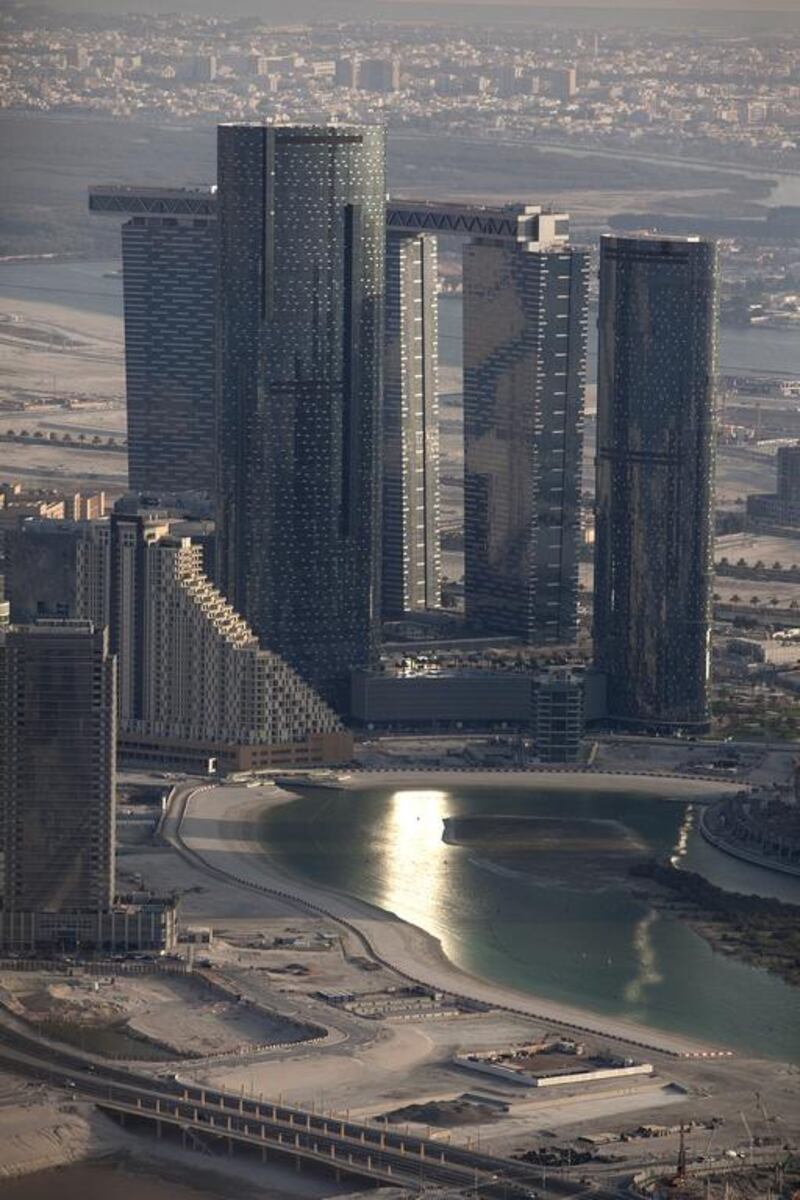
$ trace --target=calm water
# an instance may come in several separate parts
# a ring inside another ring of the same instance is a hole
[[[44,303],[48,303],[121,318],[123,313],[122,282],[121,277],[109,278],[105,276],[121,267],[118,261],[70,262],[41,261],[0,262],[0,297],[3,311],[13,311],[13,299]]]
[[[576,819],[590,821],[620,822],[623,834],[645,854],[683,853],[688,866],[704,865],[712,877],[719,865],[722,885],[771,892],[774,879],[784,898],[800,902],[800,882],[739,864],[702,846],[693,826],[697,811],[690,805],[628,794],[509,789],[500,793],[466,786],[455,791],[376,789],[357,793],[337,792],[297,800],[266,815],[262,836],[287,869],[349,892],[393,912],[438,937],[451,960],[472,973],[547,996],[768,1056],[800,1058],[796,992],[768,973],[725,959],[681,922],[657,913],[633,895],[625,872],[607,873],[598,857],[577,849],[574,855],[537,855],[531,861],[532,874],[510,869],[480,850],[442,843],[445,816],[495,813]]]

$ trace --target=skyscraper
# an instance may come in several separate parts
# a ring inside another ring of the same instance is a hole
[[[487,633],[513,636],[531,643],[567,643],[577,635],[577,600],[588,255],[568,246],[568,217],[526,209],[525,221],[535,226],[520,236],[481,236],[464,246],[465,588],[467,620]]]
[[[390,232],[387,237],[385,378],[383,420],[383,496],[382,607],[384,618],[437,607],[441,600],[441,563],[439,513],[439,418],[437,384],[437,239],[428,235]]]
[[[122,228],[122,245],[129,484],[136,492],[193,491],[213,492],[216,480],[214,409],[216,378],[216,207],[213,189],[178,189],[95,187],[90,190],[90,211],[107,215],[130,215]]]
[[[53,621],[11,628],[0,635],[0,807],[5,855],[4,911],[14,913],[104,912],[111,907],[114,891],[115,661],[109,653],[107,634],[84,621]]]
[[[596,665],[607,674],[609,715],[616,722],[652,729],[707,726],[709,721],[710,646],[713,555],[713,490],[715,427],[714,389],[717,364],[718,264],[716,244],[693,237],[606,236],[602,239],[600,276],[597,475],[594,630]]]
[[[381,394],[384,324],[385,206],[385,151],[383,130],[377,127],[231,125],[218,128],[218,209],[220,240],[219,577],[224,592],[267,647],[276,651],[341,709],[347,707],[349,669],[366,665],[372,656],[379,607]]]

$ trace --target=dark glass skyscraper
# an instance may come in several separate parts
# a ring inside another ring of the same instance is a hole
[[[437,388],[437,239],[428,235],[390,232],[387,239],[385,377],[383,419],[383,500],[382,607],[385,618],[438,607],[441,602],[441,565],[439,507],[439,412]]]
[[[347,704],[349,669],[366,665],[371,658],[379,613],[381,388],[384,327],[385,206],[385,139],[380,127],[305,126],[221,125],[218,135],[218,211],[220,242],[219,486],[220,582],[235,608],[245,616],[265,646],[278,652],[341,709]]]
[[[627,237],[609,236],[602,238],[600,276],[597,477],[594,634],[596,665],[607,673],[609,716],[617,722],[648,728],[705,727],[709,721],[710,643],[713,555],[713,492],[718,296],[718,261],[715,243],[695,238]]]
[[[487,633],[509,635],[533,643],[568,643],[577,637],[578,551],[586,341],[587,253],[568,247],[568,218],[564,215],[532,211],[534,227],[523,236],[479,237],[464,247],[465,612],[471,624]]]
[[[113,187],[90,188],[90,212],[106,215],[128,215],[122,227],[122,244],[129,485],[133,491],[157,494],[195,490],[211,494],[215,485],[216,290],[216,204],[212,188],[181,189]]]
[[[0,635],[0,818],[5,856],[4,907],[13,922],[14,914],[85,912],[101,913],[111,906],[114,890],[114,828],[116,729],[115,659],[109,654],[107,631],[95,629],[89,622],[68,620],[13,627]]]

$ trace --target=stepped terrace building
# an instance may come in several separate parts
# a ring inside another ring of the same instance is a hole
[[[115,515],[112,521],[111,556],[111,636],[120,658],[120,754],[128,760],[160,761],[188,765],[207,764],[237,770],[346,761],[352,754],[352,740],[330,707],[279,655],[261,648],[255,634],[202,572],[202,549],[188,538],[170,536],[169,522],[151,514]]]

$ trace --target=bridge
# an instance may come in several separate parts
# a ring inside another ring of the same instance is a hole
[[[90,185],[89,190],[89,212],[101,215],[124,216],[148,215],[163,216],[197,216],[214,217],[217,210],[216,187],[212,185],[181,188],[154,187],[134,185]]]
[[[288,1159],[296,1165],[323,1168],[335,1174],[420,1191],[432,1186],[455,1188],[487,1200],[524,1200],[591,1195],[597,1200],[618,1200],[616,1190],[593,1187],[590,1193],[580,1182],[564,1177],[543,1179],[540,1167],[404,1132],[385,1125],[352,1120],[348,1116],[328,1115],[285,1104],[179,1080],[139,1074],[0,1025],[0,1062],[13,1071],[69,1088],[72,1095],[92,1101],[98,1109],[125,1123],[146,1122],[160,1138],[170,1131],[181,1136],[183,1143],[210,1154],[221,1147],[230,1155],[238,1148],[259,1155],[262,1162]]]
[[[520,242],[540,241],[540,218],[547,217],[550,234],[565,241],[568,234],[567,214],[544,212],[540,206],[518,203],[493,206],[466,202],[389,198],[386,209],[387,230],[404,233],[422,233],[467,236],[488,236]],[[217,189],[212,185],[189,188],[165,188],[130,185],[90,185],[89,190],[89,211],[94,214],[117,216],[215,216],[217,212]]]

